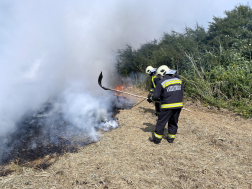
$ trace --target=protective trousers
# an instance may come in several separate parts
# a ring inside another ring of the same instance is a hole
[[[181,111],[181,107],[180,109],[161,109],[155,129],[154,135],[153,138],[156,142],[160,142],[162,139],[164,133],[164,129],[167,122],[168,122],[168,137],[173,138],[175,138],[176,132],[177,134],[178,127],[177,122],[178,124],[178,119]]]
[[[160,114],[161,104],[156,102],[155,103],[155,112],[158,116]]]

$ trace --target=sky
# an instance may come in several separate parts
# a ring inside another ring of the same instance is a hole
[[[157,8],[154,8],[156,12],[159,12],[159,17],[164,17],[167,19],[161,24],[165,26],[160,30],[167,31],[174,30],[179,32],[183,32],[186,25],[187,26],[193,28],[197,22],[201,26],[203,26],[207,31],[209,23],[213,21],[213,16],[218,17],[225,17],[224,11],[229,11],[233,9],[241,4],[246,5],[250,2],[247,0],[220,0],[222,1],[214,0],[207,0],[203,1],[197,0],[192,0],[188,1],[184,0],[177,0],[167,1],[163,1],[156,1],[161,2],[156,5]],[[249,5],[251,6],[251,2]]]
[[[103,91],[97,84],[97,78],[102,70],[104,75],[103,84],[108,87],[115,73],[115,52],[129,44],[136,48],[145,43],[162,37],[163,33],[172,31],[183,32],[186,26],[193,28],[197,23],[207,29],[214,16],[223,18],[225,10],[232,10],[235,6],[240,4],[247,5],[248,1],[219,0],[142,0],[23,0],[0,0],[0,136],[7,136],[17,129],[17,122],[29,111],[34,111],[40,108],[42,104],[55,97],[61,98],[61,109],[64,113],[66,119],[81,128],[85,128],[96,135],[94,128],[90,128],[94,120],[88,120],[88,112],[95,112],[99,116],[101,111],[104,116],[111,108],[110,98],[107,91]]]

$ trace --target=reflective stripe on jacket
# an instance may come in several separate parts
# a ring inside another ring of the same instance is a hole
[[[152,98],[155,102],[159,97],[161,101],[161,108],[164,109],[178,109],[183,107],[183,101],[182,103],[184,92],[184,90],[182,82],[178,77],[175,77],[171,75],[165,75],[157,84],[153,94]]]
[[[157,84],[160,80],[160,78],[155,75],[151,76],[152,78],[151,77],[152,83],[151,87],[150,92],[154,92],[154,88],[155,89]]]

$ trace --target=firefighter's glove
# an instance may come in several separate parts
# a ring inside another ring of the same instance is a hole
[[[152,97],[150,97],[146,100],[150,103],[153,102],[152,99]]]
[[[148,96],[146,97],[149,98],[153,95],[153,92],[149,92]]]

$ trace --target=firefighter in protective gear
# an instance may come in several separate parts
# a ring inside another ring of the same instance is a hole
[[[161,80],[160,79],[156,74],[156,72],[157,68],[153,68],[152,66],[148,66],[146,69],[146,73],[150,75],[151,77],[151,82],[152,80],[151,85],[152,83],[150,91],[147,97],[148,99],[146,100],[150,103],[154,101],[150,100],[151,95],[152,97],[153,92],[156,87],[157,83]],[[156,116],[159,116],[160,110],[160,103],[155,102],[155,112]]]
[[[176,71],[177,70],[171,70],[166,66],[160,66],[157,70],[157,74],[159,74],[164,77],[159,81],[154,91],[153,96],[149,98],[154,101],[158,100],[160,97],[161,105],[161,110],[156,124],[155,131],[152,138],[149,138],[150,141],[155,143],[156,144],[160,143],[162,139],[164,133],[164,129],[167,122],[168,120],[168,137],[167,139],[169,143],[173,143],[174,140],[177,132],[178,127],[177,122],[178,124],[178,120],[182,107],[183,109],[183,104],[184,88],[182,84],[182,81],[180,80],[178,75],[175,75]]]

